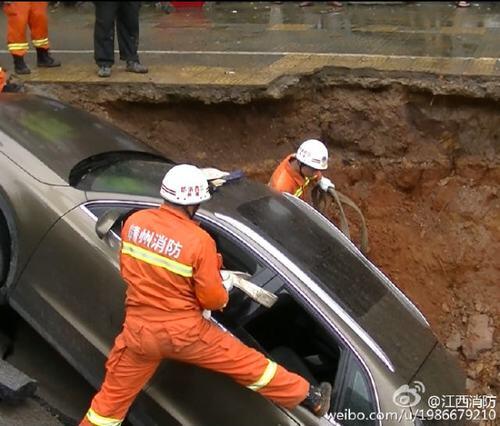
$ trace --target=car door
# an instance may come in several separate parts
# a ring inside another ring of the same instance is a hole
[[[251,275],[250,280],[279,296],[278,302],[272,307],[268,309],[249,301],[243,302],[245,298],[233,290],[228,307],[223,313],[215,316],[244,342],[264,352],[269,357],[280,363],[289,370],[301,375],[311,383],[318,384],[322,381],[329,381],[333,387],[331,412],[327,417],[329,424],[340,425],[376,425],[379,421],[369,419],[376,413],[375,392],[367,373],[360,361],[348,346],[343,343],[349,336],[338,336],[323,322],[314,307],[307,303],[287,285],[286,278],[274,271],[272,265],[266,263],[265,257],[256,246],[252,252],[252,241],[237,238],[222,226],[218,226],[212,221],[204,221],[202,217],[202,224],[215,240],[224,259],[229,260],[229,269],[243,270]],[[325,419],[317,419],[299,406],[291,412],[300,423],[309,425],[324,424]]]
[[[286,281],[265,259],[252,244],[250,240],[240,239],[223,227],[201,217],[201,224],[213,237],[224,260],[224,266],[229,269],[245,272],[250,275],[249,280],[277,296],[277,302],[270,309],[260,305],[237,289],[231,291],[229,303],[222,313],[215,313],[214,317],[245,343],[262,352],[289,370],[299,374],[311,383],[317,385],[322,381],[329,381],[335,386],[343,381],[339,373],[344,357],[345,348],[337,340],[333,341],[314,313],[306,309],[303,302],[288,287]],[[319,419],[300,406],[289,413],[301,424],[308,425],[325,424],[325,419]]]
[[[95,230],[97,218],[110,209],[115,207],[125,212],[133,206],[121,203],[92,202],[83,204],[64,215],[49,231],[32,257],[20,280],[19,284],[12,295],[12,300],[24,309],[30,309],[29,316],[36,329],[50,342],[96,387],[102,381],[106,356],[123,323],[125,287],[119,273],[118,256],[119,238],[111,233],[104,240],[98,237]]]

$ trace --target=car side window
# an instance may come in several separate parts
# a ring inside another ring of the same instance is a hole
[[[376,412],[373,393],[369,384],[367,376],[364,370],[357,359],[352,354],[344,383],[343,395],[339,407],[338,411],[345,414],[342,425],[376,425],[375,420],[369,420],[370,414]],[[366,420],[361,420],[363,418]]]
[[[251,255],[248,251],[243,249],[237,244],[215,228],[206,223],[201,223],[202,228],[209,233],[216,243],[217,249],[222,256],[223,257],[224,269],[240,271],[252,275],[256,273],[260,266],[255,257]]]

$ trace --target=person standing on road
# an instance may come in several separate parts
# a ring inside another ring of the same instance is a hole
[[[120,260],[121,274],[127,285],[126,314],[122,331],[116,339],[107,361],[105,379],[80,426],[117,426],[122,423],[130,406],[139,392],[155,372],[162,359],[168,358],[193,364],[229,375],[237,382],[287,408],[301,404],[318,416],[322,416],[329,410],[332,387],[329,383],[323,383],[318,387],[311,385],[302,377],[285,369],[259,352],[245,345],[230,333],[224,330],[203,314],[204,310],[220,310],[226,306],[235,277],[232,273],[220,270],[222,263],[214,241],[193,219],[200,204],[211,198],[207,181],[199,168],[185,164],[175,166],[167,172],[162,182],[160,193],[165,203],[158,208],[142,210],[133,214],[126,220],[121,233],[122,241]]]
[[[30,27],[32,42],[36,49],[37,55],[37,67],[57,67],[61,65],[60,61],[53,58],[49,52],[48,25],[47,10],[48,2],[15,2],[5,1],[3,8],[4,12],[7,17],[7,39],[8,49],[13,58],[14,64],[14,70],[16,74],[30,74],[31,71],[24,61],[24,57],[27,52],[29,47],[26,37],[26,31],[28,25]]]
[[[120,59],[126,61],[126,71],[137,73],[147,73],[148,69],[139,62],[138,52],[139,38],[139,13],[141,1],[95,1],[94,53],[95,61],[99,68],[98,73],[98,77],[107,77],[111,76],[111,68],[114,63],[114,45],[115,23],[116,22]]]
[[[286,192],[294,195],[302,199],[310,199],[308,189],[316,185],[326,192],[329,188],[334,186],[331,180],[321,175],[321,171],[328,169],[328,151],[325,145],[321,141],[314,139],[309,139],[302,143],[295,154],[288,155],[278,166],[273,173],[268,185],[273,188],[281,192]]]

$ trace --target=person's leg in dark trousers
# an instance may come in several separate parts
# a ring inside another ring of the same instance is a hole
[[[121,60],[138,62],[139,60],[137,52],[139,41],[139,14],[140,2],[136,1],[122,1],[118,9],[117,16],[117,32],[120,55]]]
[[[131,72],[142,73],[148,72],[147,68],[140,64],[138,55],[139,35],[139,13],[141,2],[137,1],[126,1],[121,2],[117,13],[117,32],[120,55],[120,59],[126,61],[127,65],[126,69]]]
[[[118,1],[95,1],[95,16],[94,39],[94,55],[95,61],[99,68],[98,75],[102,77],[107,77],[111,75],[111,67],[114,63],[114,42],[115,22],[120,2]]]

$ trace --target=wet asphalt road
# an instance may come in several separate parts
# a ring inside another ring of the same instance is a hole
[[[36,398],[26,400],[19,404],[10,404],[0,401],[0,426],[52,426],[71,425],[83,415],[94,392],[93,388],[47,343],[25,322],[17,315],[3,307],[0,311],[0,330],[10,336],[12,340],[12,348],[7,353],[6,360],[14,366],[38,382],[38,389],[36,393]],[[58,413],[64,414],[59,418]],[[72,423],[71,419],[76,419]]]
[[[281,75],[312,70],[328,65],[366,67],[412,71],[428,70],[438,73],[500,75],[500,2],[478,2],[467,8],[457,8],[454,2],[393,2],[389,4],[369,4],[345,2],[342,8],[331,7],[325,2],[316,2],[313,6],[300,8],[297,2],[217,2],[206,2],[204,9],[178,9],[168,15],[146,2],[141,11],[140,57],[151,69],[150,75],[136,76],[129,73],[115,74],[107,82],[149,82],[171,84],[265,84]],[[93,7],[89,1],[80,7],[51,7],[49,35],[53,52],[63,63],[62,69],[35,71],[28,79],[33,80],[72,82],[98,81],[95,76],[96,69],[93,59]],[[0,46],[0,66],[11,69],[11,60],[5,47]],[[6,33],[5,17],[0,14],[0,33]],[[34,55],[32,50],[28,55],[28,63],[33,66]]]

